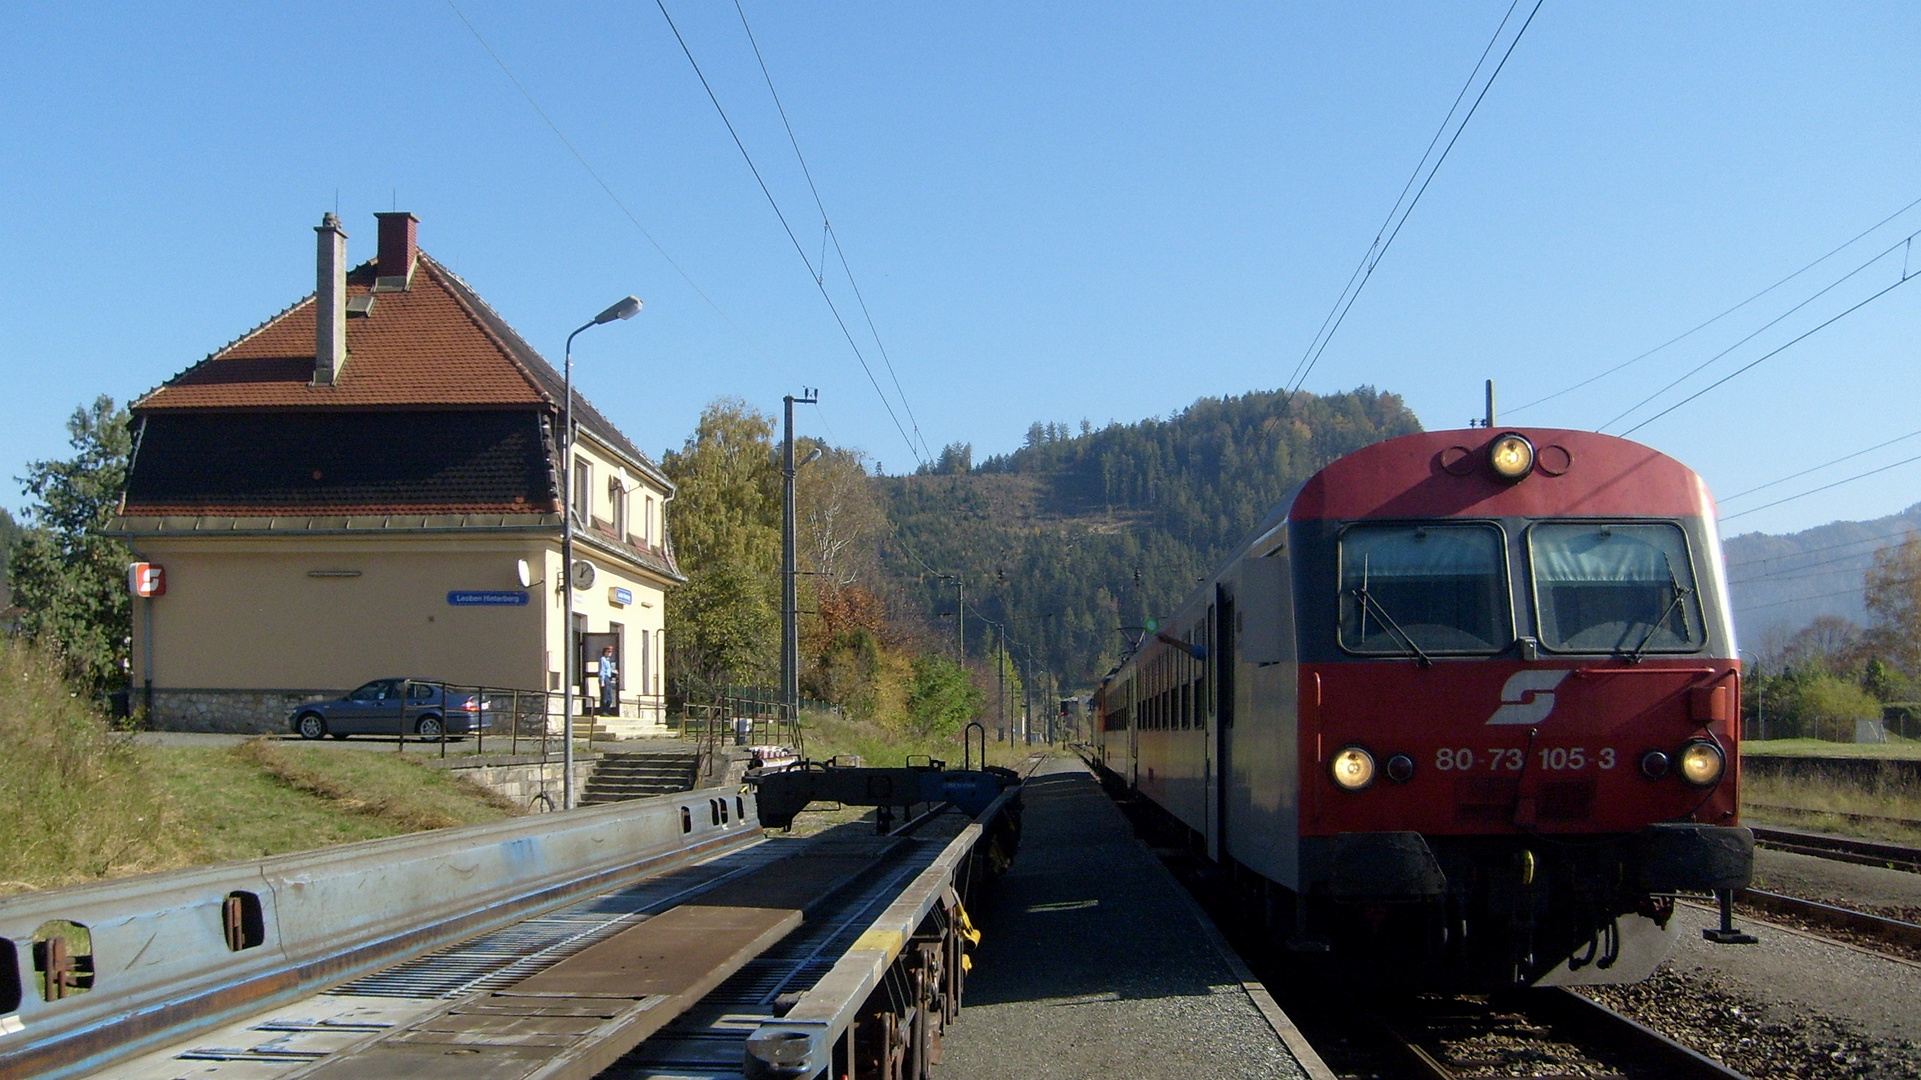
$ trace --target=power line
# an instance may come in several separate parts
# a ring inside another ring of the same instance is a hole
[[[1823,469],[1921,435],[1921,431],[1916,431],[1837,458],[1830,461],[1769,482],[1726,497],[1722,502],[1728,502]]]
[[[934,456],[926,441],[869,309],[852,271],[800,147],[797,138],[745,14],[741,0],[735,0],[736,9],[765,81],[822,219],[824,240],[831,239],[838,259],[847,277],[898,396],[902,403],[921,448],[929,457]],[[824,275],[825,253],[823,249],[817,280]]]
[[[1916,234],[1911,234],[1870,258],[1846,274],[1800,302],[1628,408],[1596,427],[1598,431],[1626,417],[1667,392],[1826,294],[1912,241]],[[1906,279],[1905,267],[1902,280]]]
[[[1734,611],[1752,611],[1828,598],[1865,592],[1865,583],[1862,587],[1845,589],[1791,598],[1745,607],[1733,607]],[[1892,585],[1911,584],[1921,579],[1914,576],[1905,576],[1889,579],[1887,583]]]
[[[1641,422],[1625,430],[1621,435],[1625,436],[1663,417],[1745,373],[1753,368],[1893,291],[1916,275],[1909,275],[1873,294],[1775,349]]]
[[[773,362],[768,353],[713,300],[640,222],[637,217],[552,119],[453,0],[447,0],[448,5],[549,129],[620,211],[685,282],[705,302],[763,358]]]
[[[1876,551],[1846,553],[1819,560],[1785,568],[1775,572],[1763,572],[1755,576],[1730,579],[1730,584],[1769,580],[1787,580],[1802,575],[1802,571],[1846,561],[1872,557]],[[1901,534],[1888,534],[1892,536]]]
[[[863,370],[879,396],[886,411],[917,461],[924,461],[881,387],[823,282],[776,200],[705,75],[670,15],[663,0],[657,0],[658,7],[755,179],[809,273]]]
[[[1754,513],[1824,491],[1921,460],[1921,454],[1883,466],[1837,481],[1734,514],[1725,516],[1719,520],[1725,521]]]
[[[1849,247],[1921,203],[1921,199],[1916,199],[1838,246],[1770,285],[1686,331],[1634,357],[1575,384],[1524,404],[1505,410],[1509,414],[1517,413],[1582,388],[1666,349],[1766,295]]]
[[[1859,539],[1846,541],[1779,555],[1763,556],[1738,562],[1729,563],[1728,568],[1754,565],[1760,563],[1800,557],[1805,555],[1889,539],[1915,530],[1918,526],[1909,524],[1895,531]]]
[[[1418,203],[1489,91],[1545,0],[1538,0],[1432,167],[1410,201],[1407,196],[1440,139],[1521,1],[1513,0],[1509,8],[1409,179],[1366,253],[1290,377],[1286,400],[1299,390],[1316,365],[1381,260]]]

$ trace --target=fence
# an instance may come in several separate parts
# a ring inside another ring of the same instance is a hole
[[[677,728],[682,738],[696,741],[704,776],[713,768],[724,746],[788,746],[800,757],[805,757],[803,732],[794,711],[780,700],[777,691],[761,687],[739,687],[698,700],[680,694],[669,698],[668,727]],[[803,700],[803,705],[821,705]]]

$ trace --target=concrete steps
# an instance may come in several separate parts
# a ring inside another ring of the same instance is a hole
[[[698,753],[690,751],[603,752],[587,783],[581,799],[582,804],[615,802],[689,790],[695,786],[698,769]]]

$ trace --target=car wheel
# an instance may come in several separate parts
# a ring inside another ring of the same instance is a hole
[[[319,714],[311,713],[301,715],[297,722],[297,732],[304,740],[317,740],[328,734],[324,719]]]
[[[436,716],[427,716],[422,718],[417,722],[416,731],[422,739],[436,741],[442,738],[444,734],[444,726],[442,720]]]

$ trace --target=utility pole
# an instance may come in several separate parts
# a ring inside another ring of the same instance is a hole
[[[794,404],[817,404],[817,390],[803,388],[802,396],[784,395],[784,426],[782,456],[783,490],[783,518],[781,700],[790,720],[798,718],[798,673],[797,576],[795,484],[797,469],[794,442]]]
[[[1000,645],[997,660],[999,687],[997,692],[999,721],[1000,730],[1005,733],[1007,725],[1005,684],[1006,670],[1006,627],[1004,622],[997,624],[1000,631]]]

